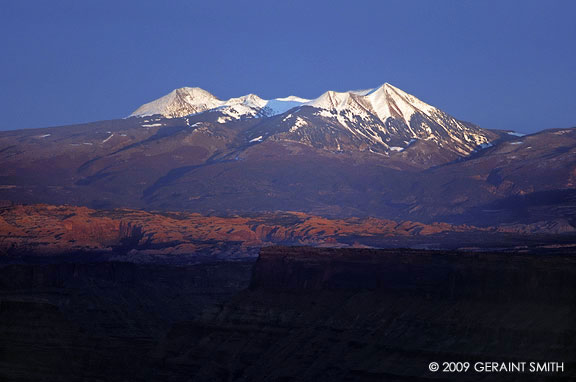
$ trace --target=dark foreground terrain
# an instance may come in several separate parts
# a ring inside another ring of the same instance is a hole
[[[569,253],[529,255],[395,250],[309,248],[305,247],[270,247],[262,249],[257,262],[249,260],[180,266],[104,262],[54,261],[45,257],[39,262],[0,265],[0,381],[13,381],[406,381],[445,380],[530,381],[535,380],[574,381],[576,374],[576,258]],[[427,370],[431,361],[564,362],[564,373],[433,373]]]

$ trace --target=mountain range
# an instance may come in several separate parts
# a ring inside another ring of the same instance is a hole
[[[217,114],[216,122],[220,123],[251,118],[266,118],[283,116],[265,121],[248,136],[250,143],[267,139],[296,141],[317,147],[339,151],[346,150],[369,150],[386,154],[403,151],[409,146],[419,141],[428,142],[457,155],[467,155],[479,148],[489,145],[498,136],[472,124],[460,121],[389,84],[385,84],[377,88],[344,92],[328,91],[312,101],[294,96],[265,100],[253,94],[227,100],[221,100],[203,89],[188,87],[174,90],[169,94],[138,108],[131,116],[135,117],[160,116],[167,118],[183,117],[203,113]]]
[[[507,229],[517,232],[562,234],[576,232],[576,128],[547,130],[528,135],[507,131],[486,129],[457,119],[386,82],[373,89],[339,92],[329,91],[312,100],[294,96],[266,100],[252,94],[223,101],[201,88],[181,88],[140,107],[127,118],[60,127],[6,131],[0,133],[0,199],[13,203],[39,203],[84,206],[96,209],[130,208],[158,211],[187,211],[212,216],[234,216],[239,214],[293,211],[331,218],[372,217],[397,221],[440,222]]]

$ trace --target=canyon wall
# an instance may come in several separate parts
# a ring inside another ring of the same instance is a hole
[[[88,263],[13,264],[0,266],[0,379],[8,381],[201,381],[276,381],[289,382],[358,381],[573,381],[576,377],[576,260],[571,253],[535,256],[504,253],[478,253],[411,250],[339,249],[301,247],[265,247],[256,262],[238,261],[179,266],[131,264],[110,262]],[[521,361],[564,362],[564,373],[521,373],[499,374],[429,372],[428,363],[445,361],[496,362]]]
[[[567,381],[576,376],[576,306],[576,262],[574,258],[558,256],[544,257],[489,253],[479,254],[400,250],[334,249],[270,247],[263,249],[255,266],[250,287],[216,310],[206,313],[201,320],[176,325],[161,344],[157,356],[164,367],[164,378],[176,380],[185,373],[190,373],[195,381],[385,381],[468,380],[515,381],[550,380]],[[440,363],[444,361],[554,361],[565,362],[564,374],[532,374],[524,373],[493,375],[469,372],[456,374],[431,373],[427,365],[434,361]]]
[[[223,303],[240,290],[247,288],[253,264],[243,262],[206,264],[183,267],[106,262],[92,263],[16,264],[0,266],[0,381],[149,381],[153,370],[150,364],[150,357],[159,339],[174,322],[196,319],[210,305]]]

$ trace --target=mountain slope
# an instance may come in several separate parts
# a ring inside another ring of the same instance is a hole
[[[403,152],[388,156],[368,151],[331,151],[292,141],[268,139],[249,143],[249,132],[259,126],[256,119],[224,123],[197,121],[195,116],[187,119],[136,118],[57,128],[4,132],[0,134],[0,199],[18,202],[83,205],[95,208],[122,207],[224,214],[257,211],[300,211],[323,216],[372,216],[395,220],[409,220],[426,222],[443,221],[478,225],[517,224],[535,224],[534,229],[559,231],[574,229],[576,213],[570,193],[576,183],[576,129],[552,130],[524,137],[510,136],[463,160],[447,161],[432,168],[418,167],[408,154],[417,155],[418,143]],[[506,204],[506,198],[515,198],[515,203]],[[562,198],[554,197],[556,192],[564,193]]]
[[[571,232],[576,225],[574,205],[576,177],[576,129],[552,130],[521,137],[502,131],[485,130],[458,120],[387,84],[376,89],[341,93],[329,92],[310,102],[291,97],[277,101],[301,103],[284,113],[268,116],[261,109],[253,108],[256,116],[231,117],[232,103],[257,105],[259,98],[248,96],[212,109],[206,109],[222,102],[205,92],[193,89],[187,93],[201,112],[178,118],[168,118],[157,115],[62,127],[0,132],[0,199],[18,202],[83,205],[95,208],[121,207],[223,214],[269,211],[299,211],[330,217],[372,216],[400,221],[407,220],[426,222],[442,221],[486,226],[506,224],[513,230]],[[173,98],[182,100],[183,94],[175,94]]]

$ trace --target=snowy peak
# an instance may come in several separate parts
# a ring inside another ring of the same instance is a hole
[[[343,92],[327,91],[316,99],[304,105],[327,110],[333,110],[339,112],[351,107],[364,109],[378,117],[383,123],[390,117],[403,120],[409,125],[411,117],[416,113],[421,112],[429,116],[436,109],[413,96],[387,83],[377,88],[362,90]]]
[[[250,94],[243,96],[229,99],[229,100],[224,102],[222,106],[243,105],[248,107],[259,108],[263,108],[266,104],[267,101],[254,94]]]
[[[425,142],[426,147],[436,147],[459,156],[465,156],[483,147],[489,147],[490,141],[494,139],[494,134],[469,123],[460,121],[432,106],[388,83],[379,87],[371,89],[342,92],[328,91],[316,99],[302,105],[303,107],[292,112],[283,119],[287,130],[281,138],[293,141],[301,141],[314,146],[319,146],[335,151],[352,150],[356,147],[374,152],[387,154],[402,153],[406,151],[414,151],[415,147],[424,147],[417,142]]]
[[[412,116],[418,112],[422,113],[429,116],[437,109],[425,103],[413,96],[387,83],[371,92],[366,96],[377,116],[383,121],[390,117],[403,120],[409,125]]]
[[[184,87],[175,90],[164,96],[156,100],[143,105],[133,112],[131,116],[147,116],[157,114],[170,118],[174,118],[197,113],[212,109],[218,107],[223,102],[207,91],[197,87]]]
[[[294,96],[269,100],[265,100],[254,94],[250,94],[226,100],[221,100],[210,93],[198,87],[186,87],[173,90],[168,94],[158,99],[143,105],[133,112],[130,116],[134,116],[143,117],[157,114],[169,118],[176,118],[208,111],[216,110],[225,115],[219,121],[224,122],[229,120],[245,118],[246,117],[256,117],[271,116],[283,113],[292,108],[300,106],[310,100]]]
[[[355,102],[352,98],[352,92],[343,92],[327,91],[317,98],[305,104],[307,106],[309,106],[329,110],[341,110],[349,106]]]
[[[244,117],[254,117],[271,116],[283,113],[295,107],[308,106],[326,110],[339,112],[350,108],[356,111],[360,110],[372,113],[383,122],[390,117],[404,120],[408,125],[413,114],[420,112],[429,115],[436,109],[413,96],[385,82],[385,84],[377,88],[344,92],[328,91],[313,100],[306,99],[295,96],[265,100],[254,94],[247,95],[226,100],[221,100],[207,91],[197,87],[185,87],[177,89],[158,99],[143,105],[133,112],[130,116],[148,116],[157,114],[170,118],[175,118],[217,109],[231,119],[238,119]]]
[[[182,87],[184,88],[175,89],[172,93],[176,94],[179,97],[188,101],[200,102],[201,101],[219,101],[218,98],[209,92],[201,88],[197,87]]]

